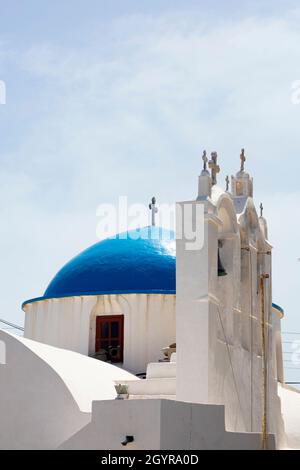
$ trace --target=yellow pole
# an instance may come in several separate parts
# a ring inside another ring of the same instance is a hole
[[[270,277],[268,274],[263,274],[260,278],[261,302],[261,334],[262,356],[262,364],[263,386],[263,405],[262,428],[262,449],[267,451],[268,445],[267,420],[267,379],[268,381],[267,372],[267,364],[266,349],[265,326],[265,291],[264,280]]]

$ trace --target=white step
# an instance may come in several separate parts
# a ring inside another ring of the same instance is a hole
[[[176,376],[176,363],[174,362],[162,362],[158,363],[149,363],[147,367],[146,376],[147,379],[162,378],[175,378]]]
[[[167,395],[172,396],[176,395],[176,378],[152,378],[150,379],[144,379],[129,381],[124,381],[123,379],[121,383],[128,386],[128,391],[130,396],[135,395],[143,396],[144,395],[150,396],[155,395],[162,396]]]

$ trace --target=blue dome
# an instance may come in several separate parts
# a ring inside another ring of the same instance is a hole
[[[84,251],[67,263],[55,276],[46,290],[44,296],[25,301],[22,306],[40,300],[73,296],[135,293],[164,294],[176,294],[176,250],[175,233],[166,229],[155,227],[147,227],[122,233],[97,243]],[[283,314],[282,308],[275,304],[271,305]]]
[[[174,232],[158,227],[144,227],[146,228],[132,230],[101,241],[90,247],[71,260],[58,272],[49,285],[43,297],[25,302],[24,304],[38,300],[71,296],[106,294],[144,293],[155,293],[176,294],[176,245]]]

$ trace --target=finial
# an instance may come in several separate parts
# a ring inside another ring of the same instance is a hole
[[[230,191],[229,190],[229,185],[230,179],[229,181],[229,176],[227,175],[225,179],[226,183],[226,192]]]
[[[203,171],[206,172],[207,170],[207,164],[208,160],[206,152],[206,149],[205,151],[204,149],[202,158],[203,162]]]
[[[245,166],[246,157],[245,156],[245,150],[243,147],[241,150],[240,158],[241,162],[240,171],[243,172],[244,172]]]
[[[217,152],[212,152],[211,155],[211,160],[207,163],[209,163],[209,167],[211,170],[212,185],[215,185],[217,182],[217,175],[220,171],[220,168],[218,164],[217,163]]]
[[[158,208],[156,206],[156,198],[152,196],[151,203],[149,203],[149,208],[151,211],[152,220],[151,222],[152,226],[155,226],[155,216],[158,211]]]
[[[262,203],[260,203],[260,217],[263,217],[263,210],[264,208]]]

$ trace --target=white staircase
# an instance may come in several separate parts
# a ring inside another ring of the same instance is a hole
[[[175,399],[176,395],[176,367],[175,356],[172,355],[171,362],[148,363],[146,374],[146,379],[122,381],[122,384],[128,385],[129,399],[158,398],[166,398]]]

